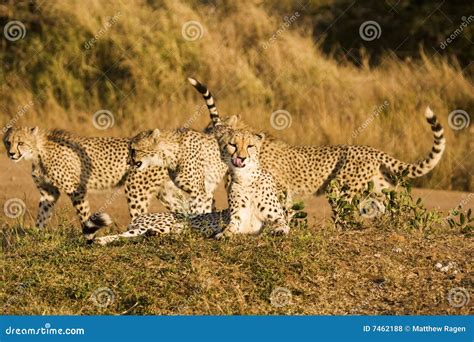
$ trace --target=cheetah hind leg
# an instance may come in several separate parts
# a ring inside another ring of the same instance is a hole
[[[159,229],[155,228],[145,228],[141,227],[141,228],[130,229],[123,233],[114,235],[108,235],[100,237],[95,238],[93,241],[94,244],[105,245],[123,238],[133,238],[139,236],[164,233]]]
[[[104,245],[122,238],[132,238],[145,235],[157,235],[170,233],[172,231],[177,233],[181,232],[183,228],[183,224],[180,220],[180,215],[169,213],[154,213],[152,214],[145,214],[138,216],[132,220],[128,227],[128,230],[120,234],[103,236],[96,238],[93,242],[100,245]]]

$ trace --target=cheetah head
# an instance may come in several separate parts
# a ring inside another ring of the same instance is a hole
[[[176,152],[176,145],[170,138],[173,133],[167,134],[170,132],[162,132],[158,129],[142,132],[133,138],[130,147],[130,164],[139,170],[143,170],[149,167],[155,166],[162,167],[169,167]]]
[[[219,119],[218,123],[213,123],[212,121],[208,124],[204,130],[205,134],[215,134],[220,132],[224,129],[230,128],[231,129],[248,129],[248,126],[244,124],[239,115],[231,115]]]
[[[221,154],[224,160],[228,163],[231,168],[238,168],[240,169],[258,166],[259,161],[258,157],[262,143],[265,137],[263,133],[256,134],[243,130],[234,130],[228,129],[219,139]]]
[[[17,162],[23,159],[25,160],[29,160],[33,158],[35,154],[39,129],[36,127],[32,128],[26,127],[13,128],[11,127],[7,129],[4,135],[3,140],[7,153],[8,157],[13,161]]]

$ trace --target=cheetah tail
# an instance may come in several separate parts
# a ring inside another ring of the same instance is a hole
[[[202,94],[208,108],[210,115],[211,120],[213,124],[219,123],[220,119],[215,103],[214,99],[212,95],[205,85],[201,84],[200,82],[193,78],[189,77],[188,80],[194,87],[196,90]]]
[[[88,240],[92,240],[94,237],[96,232],[102,228],[112,224],[112,221],[108,214],[104,213],[94,213],[83,225],[82,231],[84,235],[84,237]]]
[[[431,129],[433,133],[434,141],[432,148],[427,158],[415,163],[406,163],[398,160],[382,152],[379,158],[380,162],[394,174],[400,173],[407,170],[409,178],[415,178],[423,176],[432,170],[439,162],[445,149],[446,141],[443,134],[444,132],[443,128],[430,108],[428,106],[425,111],[425,115],[427,122],[431,125]]]

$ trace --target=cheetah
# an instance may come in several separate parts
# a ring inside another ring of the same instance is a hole
[[[227,165],[221,160],[218,143],[213,136],[189,129],[163,130],[156,129],[143,132],[131,140],[131,157],[133,165],[139,170],[146,170],[150,167],[160,167],[166,169],[176,186],[187,194],[189,198],[189,213],[198,214],[211,212],[215,209],[214,200],[214,192],[227,171]]]
[[[271,226],[273,234],[288,234],[290,229],[286,220],[284,211],[278,199],[277,190],[273,177],[259,166],[259,157],[260,149],[265,138],[264,133],[254,134],[247,131],[229,129],[220,136],[219,141],[221,156],[229,168],[230,182],[228,189],[229,208],[225,210],[195,215],[188,217],[174,213],[150,213],[139,216],[132,220],[126,232],[120,234],[98,237],[93,241],[101,246],[122,238],[130,238],[142,235],[155,234],[178,233],[189,227],[210,237],[213,236],[218,239],[235,234],[257,234],[261,232],[264,226]]]
[[[62,192],[68,195],[80,219],[84,236],[88,239],[92,239],[97,230],[112,223],[107,213],[99,212],[91,215],[87,195],[90,190],[104,190],[118,187],[125,183],[127,188],[127,197],[134,199],[138,198],[145,200],[140,195],[144,187],[154,188],[158,195],[171,210],[177,209],[180,205],[170,193],[177,192],[177,189],[172,189],[167,172],[163,169],[157,168],[150,168],[142,172],[138,172],[129,168],[129,138],[79,137],[62,130],[44,130],[37,127],[21,127],[15,128],[9,127],[5,133],[3,140],[9,158],[15,162],[26,160],[32,160],[32,174],[33,180],[40,193],[39,209],[35,225],[39,228],[43,228],[51,216],[52,211]],[[133,211],[133,217],[144,212],[146,208]]]
[[[298,196],[319,195],[327,192],[332,179],[345,186],[345,192],[350,198],[364,190],[372,181],[375,193],[380,195],[382,189],[393,186],[393,175],[406,173],[408,178],[416,178],[427,174],[439,163],[445,149],[444,130],[431,110],[428,106],[425,111],[426,120],[430,124],[434,139],[431,151],[426,158],[416,163],[408,163],[396,159],[384,152],[369,146],[355,145],[309,146],[293,146],[272,137],[267,137],[263,143],[260,158],[262,168],[272,174],[281,192],[286,193],[287,205],[291,205],[291,198]],[[234,115],[223,118],[219,116],[213,97],[206,87],[193,78],[188,78],[189,82],[202,94],[209,110],[211,121],[204,131],[208,134],[212,133],[219,134],[222,127],[241,128],[250,129],[241,122],[238,116]]]

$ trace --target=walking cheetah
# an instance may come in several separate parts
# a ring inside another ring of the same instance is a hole
[[[259,163],[259,152],[265,135],[261,134],[256,135],[246,131],[228,130],[221,135],[219,142],[222,157],[228,166],[231,180],[228,188],[229,208],[224,211],[201,214],[186,218],[182,215],[174,213],[158,213],[141,215],[132,220],[127,231],[121,234],[98,237],[93,241],[98,244],[103,245],[122,238],[129,238],[152,233],[161,234],[181,231],[187,227],[202,232],[206,235],[220,238],[233,234],[255,234],[260,233],[264,225],[270,225],[274,234],[287,234],[290,229],[285,218],[284,212],[278,199],[275,183],[271,175],[260,168]]]
[[[131,145],[131,159],[137,170],[145,170],[150,167],[161,167],[166,169],[174,183],[178,188],[189,194],[189,212],[195,214],[212,212],[214,208],[213,193],[227,171],[227,165],[221,160],[218,143],[213,136],[188,129],[164,130],[155,129],[143,132],[133,139]]]
[[[428,157],[416,163],[407,163],[394,158],[384,152],[368,146],[356,145],[310,146],[293,146],[274,138],[267,138],[263,144],[260,158],[262,168],[272,174],[279,188],[286,193],[288,204],[291,203],[291,199],[296,196],[316,195],[326,192],[331,181],[335,178],[341,185],[345,185],[348,189],[346,193],[351,197],[366,188],[369,182],[374,182],[374,190],[379,194],[383,188],[391,187],[391,175],[400,174],[406,171],[409,178],[415,178],[423,176],[433,169],[439,162],[445,149],[445,140],[442,127],[429,107],[425,110],[425,116],[432,129],[434,139],[434,143]],[[218,134],[222,127],[241,128],[249,128],[234,115],[224,118],[220,117],[211,94],[206,87],[193,78],[189,78],[190,83],[203,95],[209,110],[211,121],[205,132]]]
[[[111,219],[107,214],[99,212],[91,215],[87,194],[91,190],[104,190],[114,188],[126,183],[128,198],[145,200],[139,196],[143,187],[155,189],[171,210],[177,209],[178,205],[170,194],[177,189],[171,189],[167,172],[159,168],[149,168],[143,172],[131,171],[129,176],[129,150],[130,138],[118,138],[80,137],[61,130],[44,130],[37,128],[21,127],[19,128],[10,128],[6,131],[3,139],[9,158],[16,162],[23,160],[32,160],[32,177],[41,195],[39,205],[39,210],[36,222],[37,228],[43,228],[51,215],[53,208],[60,196],[60,192],[66,193],[70,198],[78,214],[85,237],[91,239],[97,230],[111,223]],[[133,218],[146,209],[140,208],[132,213]]]

